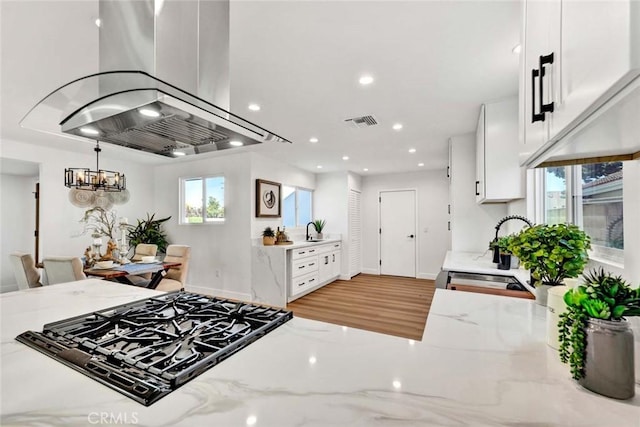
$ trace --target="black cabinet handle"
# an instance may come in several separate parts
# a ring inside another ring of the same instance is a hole
[[[549,64],[554,64],[554,53],[552,52],[551,54],[544,56],[539,56],[539,62],[540,78],[539,82],[540,90],[540,111],[543,116],[545,112],[550,112],[551,114],[554,110],[554,101],[547,104],[544,104],[543,93],[544,95],[543,86],[544,78],[546,74],[544,65]]]
[[[532,84],[532,108],[531,106],[532,114],[532,123],[539,121],[545,121],[545,113],[536,113],[536,98],[535,81],[537,77],[539,77],[540,72],[536,69],[532,69],[532,78],[531,76]],[[542,83],[540,83],[540,87],[542,91]],[[540,82],[543,80],[540,78]]]
[[[406,237],[413,238],[414,238],[414,234],[412,234]]]
[[[447,176],[449,179],[450,175],[450,166],[447,166]]]
[[[478,196],[480,195],[478,188],[478,186],[480,182],[481,181],[476,181],[475,184],[475,195]]]

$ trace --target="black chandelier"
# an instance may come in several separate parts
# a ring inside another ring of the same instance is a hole
[[[96,153],[96,170],[93,171],[87,168],[65,168],[65,187],[91,191],[102,190],[108,192],[118,192],[126,189],[126,180],[125,175],[118,172],[99,169],[99,154],[101,150],[99,146],[99,141],[96,141],[96,146],[94,150]]]

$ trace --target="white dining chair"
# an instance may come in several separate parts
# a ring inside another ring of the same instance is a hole
[[[40,272],[36,266],[33,258],[29,253],[16,252],[9,255],[13,266],[14,272],[18,286],[20,290],[31,288],[40,287],[42,286]]]
[[[86,279],[87,278],[83,271],[83,263],[79,257],[45,257],[43,261],[45,272],[49,285]]]

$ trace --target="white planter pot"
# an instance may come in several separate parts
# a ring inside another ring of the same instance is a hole
[[[537,285],[535,289],[535,291],[536,303],[543,306],[547,306],[548,294],[548,290],[554,286],[548,285]]]

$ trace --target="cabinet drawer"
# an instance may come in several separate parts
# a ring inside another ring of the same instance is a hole
[[[341,247],[341,242],[335,242],[331,243],[323,244],[317,247],[317,253],[319,254],[323,254],[332,252],[335,250],[339,250]]]
[[[318,256],[312,256],[293,261],[291,264],[291,277],[296,277],[313,272],[318,270]]]
[[[301,248],[292,250],[291,259],[294,260],[303,258],[315,255],[317,254],[317,248],[315,247],[305,247]]]
[[[292,279],[291,284],[291,296],[294,296],[303,292],[308,289],[312,288],[318,284],[318,276],[317,272],[312,272],[314,273],[307,274],[303,276]]]

